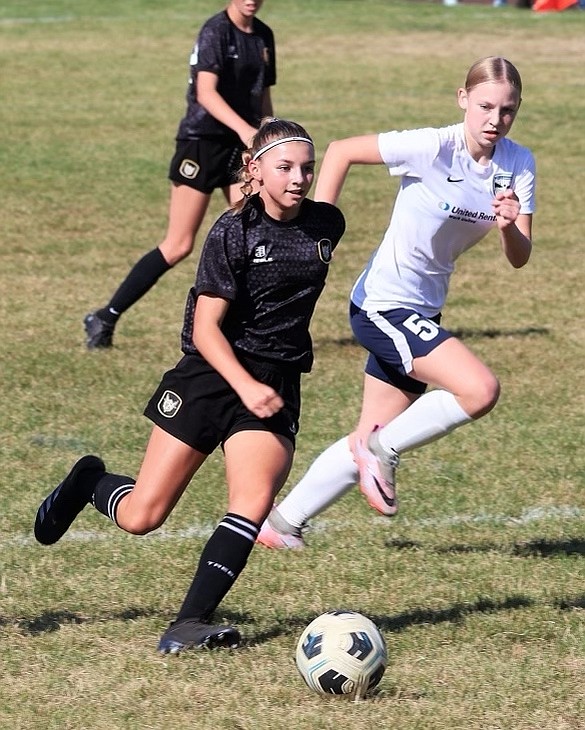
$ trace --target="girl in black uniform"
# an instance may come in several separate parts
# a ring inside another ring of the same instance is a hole
[[[77,462],[67,477],[40,505],[35,524],[35,538],[43,544],[53,544],[62,537],[80,511],[89,503],[129,533],[145,534],[161,526],[208,455],[221,445],[225,456],[228,491],[228,511],[205,546],[193,581],[178,615],[158,643],[160,653],[175,653],[190,647],[237,646],[241,637],[235,627],[210,625],[211,616],[245,566],[262,523],[291,468],[300,409],[300,373],[310,371],[313,358],[309,322],[325,282],[332,253],[346,228],[342,213],[334,205],[306,200],[314,175],[314,145],[304,129],[291,121],[267,120],[254,137],[251,149],[244,154],[244,199],[215,222],[203,247],[195,283],[188,296],[182,335],[183,359],[165,375],[144,412],[155,424],[137,480],[108,472],[97,456],[85,456]],[[254,183],[261,192],[251,195]]]
[[[229,203],[239,198],[237,176],[243,150],[247,148],[263,117],[273,115],[270,88],[276,81],[274,37],[270,28],[255,17],[264,0],[231,0],[226,9],[208,20],[202,27],[191,55],[186,115],[179,124],[176,140],[176,151],[170,165],[171,188],[168,229],[164,241],[136,263],[106,306],[85,316],[84,323],[88,349],[105,348],[112,346],[114,329],[120,316],[154,286],[159,277],[192,252],[195,238],[203,220],[213,191],[220,187]]]

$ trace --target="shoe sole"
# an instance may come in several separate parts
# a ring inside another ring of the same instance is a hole
[[[170,639],[163,644],[163,641],[159,642],[158,652],[164,655],[171,654],[175,655],[187,650],[212,650],[220,648],[230,649],[234,649],[239,647],[241,639],[240,634],[234,629],[226,629],[226,631],[207,637],[202,641],[197,643],[180,642]]]
[[[84,471],[100,471],[105,472],[105,466],[100,458],[93,456],[84,456],[76,463],[61,484],[47,496],[37,511],[34,528],[34,534],[37,541],[44,545],[50,545],[55,543],[63,536],[82,509],[89,503],[89,499],[81,498],[76,488],[77,480]],[[63,514],[63,507],[68,503],[69,510],[67,514]]]

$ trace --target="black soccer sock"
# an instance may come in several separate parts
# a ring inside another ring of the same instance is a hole
[[[116,517],[117,508],[119,503],[122,498],[132,491],[135,485],[135,480],[130,477],[106,472],[99,480],[94,489],[92,500],[93,506],[100,512],[117,524]]]
[[[177,620],[188,618],[197,618],[207,622],[217,607],[231,588],[245,566],[252,550],[260,527],[246,518],[228,512],[223,519],[205,546],[200,558],[196,574],[184,600],[183,604],[177,616]]]
[[[145,255],[134,265],[105,308],[96,311],[96,315],[101,319],[109,323],[114,324],[122,313],[128,309],[153,287],[160,277],[171,268],[158,247]]]

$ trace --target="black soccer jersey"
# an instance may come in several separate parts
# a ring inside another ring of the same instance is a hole
[[[182,334],[182,348],[185,355],[197,352],[192,341],[194,308],[197,295],[208,292],[231,301],[221,329],[235,351],[258,359],[288,364],[306,373],[312,368],[313,356],[309,325],[318,298],[324,287],[331,255],[345,230],[345,220],[340,210],[331,204],[304,199],[297,218],[286,222],[275,221],[267,215],[259,195],[254,195],[241,213],[226,212],[214,224],[202,249],[195,284],[188,297]]]
[[[218,76],[217,91],[234,111],[252,126],[258,127],[262,116],[262,101],[264,89],[276,83],[275,49],[273,33],[269,27],[256,18],[253,19],[252,33],[246,33],[238,29],[231,21],[226,11],[222,11],[208,20],[201,29],[190,59],[190,78],[187,93],[187,112],[179,125],[176,140],[187,140],[199,137],[224,137],[229,144],[239,144],[239,139],[235,133],[212,116],[196,100],[196,79],[199,71],[212,72]]]

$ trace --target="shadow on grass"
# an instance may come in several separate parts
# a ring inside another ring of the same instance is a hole
[[[157,609],[145,607],[129,607],[129,608],[105,614],[90,616],[66,610],[48,611],[34,617],[12,617],[0,616],[0,628],[7,626],[16,626],[24,635],[35,636],[58,631],[65,625],[88,625],[107,622],[122,622],[133,621],[148,618],[161,618],[161,633],[176,614],[176,609],[172,610]],[[254,619],[249,613],[225,611],[220,608],[217,617],[217,622],[240,623],[254,624]]]
[[[516,595],[497,601],[487,597],[481,598],[472,603],[458,603],[444,609],[418,608],[391,616],[385,615],[369,616],[382,630],[396,633],[413,626],[427,624],[434,625],[447,622],[457,624],[474,614],[484,614],[528,608],[540,602],[524,595]],[[585,555],[585,539],[569,539],[556,541],[538,540],[509,545],[484,542],[476,544],[456,544],[447,546],[427,547],[415,541],[393,539],[385,542],[388,548],[400,550],[413,549],[445,554],[454,553],[471,554],[475,553],[498,552],[520,557],[547,558],[563,555]],[[12,618],[0,616],[0,627],[17,625],[22,633],[32,636],[58,631],[64,624],[90,624],[108,621],[132,621],[143,618],[159,617],[163,625],[172,618],[174,612],[161,609],[130,607],[123,610],[96,616],[89,616],[65,610],[48,611],[36,617],[24,618]],[[249,646],[256,646],[281,636],[298,635],[317,614],[313,613],[280,618],[270,629],[253,633],[243,644]],[[254,625],[255,619],[248,613],[225,610],[219,608],[217,622]],[[552,604],[560,610],[585,609],[585,594],[572,598],[559,598]]]
[[[440,554],[466,554],[496,552],[522,557],[549,558],[559,556],[585,555],[585,540],[580,538],[572,538],[561,540],[536,540],[518,543],[510,545],[485,542],[474,544],[454,544],[446,546],[429,547],[415,541],[395,539],[386,540],[386,547],[401,550],[415,549]]]
[[[455,329],[449,330],[454,336],[460,339],[467,339],[484,338],[491,339],[509,337],[526,337],[536,335],[541,336],[545,336],[549,334],[549,329],[545,327],[527,327],[509,330],[503,329]]]
[[[16,625],[25,634],[32,636],[58,631],[63,625],[78,624],[90,624],[108,621],[132,621],[137,619],[158,616],[163,620],[168,620],[168,615],[159,610],[144,608],[130,608],[100,616],[88,616],[65,610],[48,611],[35,617],[27,618],[8,618],[0,616],[0,626]]]
[[[498,601],[485,597],[471,603],[458,603],[448,608],[442,609],[426,609],[422,608],[404,612],[395,616],[369,616],[381,630],[397,633],[413,626],[424,624],[436,625],[443,623],[461,624],[467,617],[476,614],[490,614],[498,612],[529,608],[535,605],[536,601],[526,596],[519,595],[509,597]]]
[[[427,624],[434,625],[447,622],[458,624],[471,615],[481,613],[490,613],[533,607],[537,601],[525,596],[512,596],[500,601],[495,601],[489,598],[480,598],[476,602],[467,604],[458,603],[448,608],[442,609],[432,609],[418,608],[392,616],[367,614],[369,618],[383,631],[398,633],[412,626]],[[269,630],[258,633],[245,642],[247,646],[254,646],[285,635],[296,635],[306,627],[318,614],[310,614],[303,616],[295,616],[282,621]]]
[[[555,606],[561,610],[566,611],[577,609],[585,609],[585,594],[571,599],[561,599],[555,602]]]
[[[585,556],[585,539],[567,539],[559,541],[537,540],[516,545],[514,551],[518,556],[537,557],[541,557],[545,558],[552,557],[559,555],[580,555]]]
[[[483,338],[490,339],[514,337],[547,336],[550,332],[549,328],[543,327],[526,327],[514,329],[501,329],[497,328],[489,329],[468,329],[464,328],[456,329],[448,329],[454,336],[460,339],[476,339]],[[319,337],[314,344],[315,349],[326,346],[334,345],[342,347],[355,346],[359,346],[358,342],[353,336],[335,338]]]

